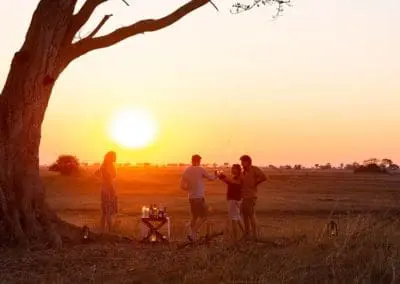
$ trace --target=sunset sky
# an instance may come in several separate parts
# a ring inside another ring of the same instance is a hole
[[[187,162],[193,152],[201,154],[206,162],[234,162],[243,152],[252,155],[257,164],[301,164],[353,162],[372,157],[389,157],[400,163],[400,110],[400,1],[344,0],[296,0],[277,21],[270,20],[274,10],[263,8],[238,16],[229,13],[231,0],[214,0],[220,9],[219,13],[210,5],[206,5],[172,26],[158,32],[137,36],[113,47],[96,51],[77,60],[67,69],[56,84],[43,125],[40,163],[50,163],[60,154],[74,154],[84,161],[99,161],[108,149],[116,149],[121,161],[142,162]],[[4,84],[12,57],[21,44],[38,0],[1,0],[0,5],[0,86]],[[123,148],[112,140],[109,129],[112,116],[125,108],[144,109],[151,113],[158,126],[157,136],[152,145],[136,150]],[[132,6],[126,7],[121,0],[111,0],[97,11],[91,22],[92,27],[105,13],[114,15],[103,29],[103,33],[144,18],[162,16],[185,2],[176,0],[128,1]],[[90,30],[89,26],[83,30],[82,36]]]

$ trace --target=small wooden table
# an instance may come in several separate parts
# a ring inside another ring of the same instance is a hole
[[[163,242],[167,243],[168,242],[168,238],[159,231],[165,224],[169,223],[169,217],[165,217],[161,218],[141,218],[141,222],[148,228],[148,232],[147,234],[142,240],[143,243],[147,243],[160,241]],[[155,241],[151,239],[153,235],[156,237]],[[170,234],[169,229],[169,225],[168,228],[168,235]]]

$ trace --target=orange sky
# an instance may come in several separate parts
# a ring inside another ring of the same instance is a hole
[[[241,153],[250,153],[258,164],[302,164],[351,162],[371,157],[389,157],[399,162],[400,133],[397,129],[400,118],[400,113],[397,109],[400,104],[400,39],[398,31],[400,24],[400,1],[387,0],[384,5],[372,0],[298,0],[275,22],[271,22],[272,11],[261,8],[245,15],[235,16],[229,14],[230,0],[215,0],[221,11],[217,13],[210,5],[203,7],[175,25],[159,32],[139,36],[108,49],[97,51],[79,59],[68,68],[56,84],[43,127],[40,162],[49,163],[60,154],[71,153],[86,161],[96,161],[101,159],[105,151],[114,148],[122,161],[144,162],[164,162],[187,161],[194,152],[200,153],[206,162],[234,162]],[[125,107],[144,108],[151,112],[156,119],[159,129],[158,137],[152,146],[139,150],[122,149],[112,141],[107,129],[112,115]],[[20,47],[32,13],[38,1],[26,0],[0,2],[0,39],[0,86],[4,83],[13,53]],[[133,4],[128,9],[121,1],[113,0],[97,11],[91,25],[106,12],[114,14],[103,33],[148,16],[161,16],[185,1],[172,0],[165,4],[160,1],[129,1]]]

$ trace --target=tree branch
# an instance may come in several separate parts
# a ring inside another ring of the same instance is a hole
[[[120,28],[110,33],[110,34],[94,38],[88,37],[72,45],[72,60],[94,50],[108,47],[118,43],[130,37],[143,33],[156,31],[162,29],[171,25],[178,21],[188,14],[210,2],[210,0],[191,0],[173,12],[166,16],[158,19],[148,19],[137,22],[129,26]],[[101,1],[99,0],[87,0],[90,1]]]
[[[81,8],[78,13],[74,15],[72,21],[70,30],[69,34],[72,43],[72,40],[76,34],[87,22],[93,13],[96,8],[101,4],[107,1],[108,0],[86,0],[86,1]]]
[[[128,6],[130,6],[128,2],[125,0],[121,0]]]
[[[110,15],[105,15],[101,21],[96,27],[89,35],[88,38],[93,38],[100,30],[109,19],[112,15],[113,14],[108,14]]]
[[[280,16],[283,11],[283,7],[286,6],[290,6],[292,1],[293,0],[253,0],[253,4],[243,4],[238,2],[233,5],[230,13],[237,14],[248,11],[256,7],[257,7],[276,4],[277,6],[277,11],[273,18]]]
[[[217,11],[219,12],[219,10],[215,3],[214,2],[210,0],[210,2]]]

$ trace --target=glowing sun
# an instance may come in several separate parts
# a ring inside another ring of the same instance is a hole
[[[111,135],[114,141],[125,147],[132,148],[142,148],[151,144],[154,140],[156,136],[157,132],[157,128],[156,123],[152,116],[148,111],[142,110],[131,109],[118,112],[113,119],[111,123],[111,130],[110,128]]]

